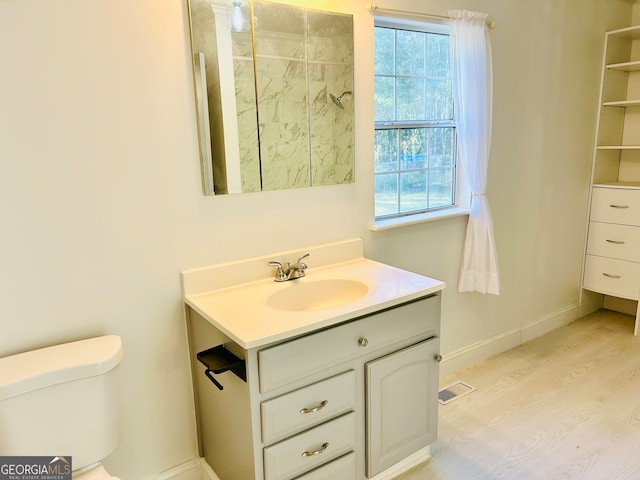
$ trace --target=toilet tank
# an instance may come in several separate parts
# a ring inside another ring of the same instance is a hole
[[[122,357],[122,346],[120,336],[108,335],[49,347],[0,358],[0,456],[71,456],[73,470],[79,469],[103,459],[116,449],[118,438],[116,369]]]

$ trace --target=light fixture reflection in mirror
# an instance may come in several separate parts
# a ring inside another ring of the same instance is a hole
[[[194,63],[194,74],[203,178],[205,194],[212,195],[349,183],[354,182],[354,157],[353,138],[354,122],[353,101],[345,101],[353,90],[353,15],[324,12],[277,3],[254,0],[188,0]],[[341,93],[333,97],[342,103],[343,109],[336,108],[329,95]]]
[[[242,4],[240,1],[233,1],[232,6],[232,12],[230,17],[231,27],[231,32],[244,32],[249,30],[249,25],[243,13],[241,8]]]

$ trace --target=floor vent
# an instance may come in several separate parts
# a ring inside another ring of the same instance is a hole
[[[461,381],[458,381],[448,386],[443,388],[439,392],[439,403],[444,405],[449,403],[454,400],[463,396],[476,390],[476,388],[465,383]]]

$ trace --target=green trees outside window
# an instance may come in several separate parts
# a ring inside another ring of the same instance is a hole
[[[445,34],[398,27],[375,26],[375,61],[375,214],[377,219],[422,212],[449,207],[455,205],[456,166],[455,161],[455,130],[449,36]]]

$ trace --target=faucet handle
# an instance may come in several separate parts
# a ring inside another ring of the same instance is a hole
[[[299,276],[304,276],[304,271],[308,268],[307,264],[301,262],[301,260],[311,255],[308,253],[298,258],[294,264],[287,262],[287,265],[289,270],[294,269],[298,270],[301,275]]]
[[[275,275],[275,281],[278,282],[286,281],[287,280],[287,276],[284,272],[284,270],[283,266],[280,262],[276,261],[270,261],[268,265],[270,266],[277,267],[277,269]]]

